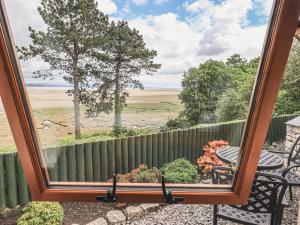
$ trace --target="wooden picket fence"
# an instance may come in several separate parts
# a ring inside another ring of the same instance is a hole
[[[145,163],[149,168],[154,167],[160,168],[164,164],[179,158],[184,158],[194,162],[197,157],[203,155],[203,148],[209,141],[222,139],[230,142],[231,145],[239,145],[244,125],[244,121],[226,123],[197,128],[195,128],[138,136],[88,143],[65,146],[54,148],[44,150],[48,168],[49,175],[51,181],[64,181],[93,182],[106,181],[111,177],[114,172],[123,173],[127,173]],[[7,208],[13,208],[18,205],[24,205],[30,201],[30,195],[28,187],[17,153],[11,153],[9,154],[0,154],[0,210]],[[285,122],[295,117],[295,115],[273,117],[266,141],[268,143],[285,138],[286,131]]]

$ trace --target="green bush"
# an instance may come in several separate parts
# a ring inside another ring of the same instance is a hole
[[[18,220],[18,225],[61,225],[63,221],[64,216],[64,212],[63,209],[59,203],[53,202],[30,202],[23,210],[23,214]]]
[[[132,182],[137,183],[157,183],[159,182],[161,173],[160,172],[157,168],[153,167],[152,169],[147,169],[147,167],[140,169],[140,171],[138,173],[134,174],[132,178]]]
[[[153,129],[147,128],[142,128],[134,129],[123,127],[121,128],[114,128],[112,134],[116,137],[127,137],[131,136],[146,135],[152,133],[153,133]]]
[[[162,172],[165,178],[166,182],[171,183],[198,183],[199,181],[198,171],[196,166],[191,163],[187,160],[183,159],[178,159],[170,163],[166,164],[161,168],[161,172]]]
[[[169,131],[173,130],[184,129],[191,127],[193,124],[188,121],[187,119],[179,117],[176,118],[168,120],[166,124],[160,128],[160,131],[163,132]]]

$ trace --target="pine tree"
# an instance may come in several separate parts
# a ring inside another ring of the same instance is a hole
[[[94,70],[94,78],[96,81],[92,87],[92,91],[87,89],[86,92],[83,96],[85,104],[90,107],[87,111],[89,115],[96,115],[101,112],[109,112],[114,110],[114,131],[116,135],[120,134],[122,128],[121,117],[121,112],[126,104],[126,100],[129,95],[127,88],[130,87],[132,88],[143,89],[142,83],[137,79],[138,75],[144,74],[151,75],[159,69],[162,66],[153,62],[155,56],[158,56],[156,51],[147,49],[142,35],[135,29],[131,29],[126,21],[111,22],[108,34],[109,37],[104,49],[105,54],[101,54],[101,61],[105,62],[100,73],[99,70]]]
[[[80,138],[80,115],[81,93],[82,89],[88,86],[88,78],[90,73],[97,68],[101,67],[101,61],[98,60],[101,53],[101,48],[105,42],[106,32],[109,24],[108,17],[99,11],[95,0],[42,0],[40,5],[38,11],[44,22],[47,28],[46,31],[37,31],[30,27],[29,30],[32,43],[28,48],[24,47],[18,48],[20,55],[20,59],[25,60],[31,58],[39,57],[45,62],[49,64],[49,70],[45,71],[37,71],[33,73],[35,78],[45,78],[55,79],[55,77],[63,77],[65,81],[73,85],[73,88],[67,91],[68,94],[73,96],[75,127],[75,138]]]

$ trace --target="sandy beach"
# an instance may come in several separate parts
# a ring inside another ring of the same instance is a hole
[[[65,89],[59,88],[44,88],[28,87],[28,93],[38,132],[43,144],[48,145],[52,145],[58,143],[63,137],[73,134],[74,125],[73,106],[72,96],[67,96]],[[122,120],[123,126],[130,128],[145,128],[158,129],[165,124],[168,120],[177,116],[182,109],[182,107],[178,99],[179,89],[159,89],[150,88],[143,90],[129,90],[128,106],[124,110],[122,114]],[[88,118],[85,114],[85,108],[81,107],[81,127],[83,133],[97,132],[103,130],[110,130],[113,125],[113,113],[107,114],[103,113],[94,118]],[[12,143],[12,138],[2,104],[0,104],[0,122],[1,126],[0,137],[0,145],[8,145]]]
[[[30,103],[33,109],[53,108],[66,107],[73,107],[72,96],[69,96],[64,92],[67,91],[61,88],[29,87],[27,90],[30,99]],[[144,103],[151,103],[170,102],[178,101],[177,97],[181,90],[177,89],[162,89],[148,88],[144,90],[138,90],[130,89],[129,92],[128,104],[137,103],[143,104]],[[3,107],[0,103],[0,112],[3,112]]]

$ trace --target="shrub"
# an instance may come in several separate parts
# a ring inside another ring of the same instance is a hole
[[[217,158],[216,153],[217,149],[225,147],[229,145],[229,143],[225,141],[221,140],[218,141],[214,141],[210,142],[207,143],[209,144],[204,147],[204,155],[198,158],[197,161],[198,165],[202,168],[204,172],[210,172],[214,165],[215,166],[227,166],[229,165],[225,163]]]
[[[119,128],[115,128],[114,126],[112,133],[115,137],[126,137],[133,136],[144,135],[149,134],[153,132],[153,129],[147,128],[142,128],[134,129],[123,127]]]
[[[30,202],[23,210],[24,214],[18,219],[18,225],[61,225],[63,221],[64,213],[63,209],[60,205],[59,203],[51,202]]]
[[[145,168],[140,170],[139,173],[137,173],[134,175],[133,176],[132,182],[137,183],[157,183],[159,182],[161,173],[160,172],[157,168],[153,167],[152,169],[147,169],[147,167]]]
[[[195,166],[187,160],[183,159],[178,159],[170,163],[164,165],[161,169],[161,170],[164,175],[166,182],[173,183],[196,183],[199,181],[198,170],[197,172],[197,167]]]
[[[139,168],[133,169],[130,173],[124,174],[118,174],[117,177],[117,181],[121,183],[157,183],[159,182],[161,173],[160,172],[157,168],[153,167],[152,169],[148,169],[146,165],[142,164],[138,167]],[[111,181],[112,181],[112,179],[108,180]]]
[[[166,124],[162,127],[160,128],[161,132],[169,131],[171,130],[184,129],[188,128],[193,125],[190,122],[184,118],[176,117],[178,118],[168,120]]]

